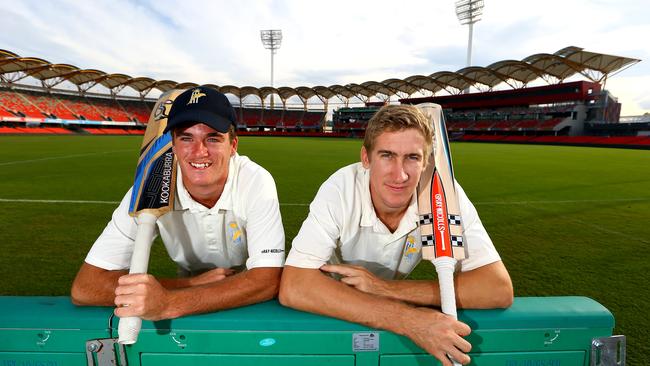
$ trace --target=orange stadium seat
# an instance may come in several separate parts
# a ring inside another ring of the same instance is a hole
[[[353,130],[358,129],[366,129],[364,128],[368,125],[367,124],[366,122],[352,122],[354,123],[350,123],[343,125],[347,127],[347,129]]]
[[[506,136],[498,135],[480,135],[474,140],[479,141],[500,141],[504,139],[505,137]]]
[[[491,128],[495,123],[494,121],[490,120],[485,120],[481,121],[477,121],[473,126],[473,129],[478,130],[487,130]]]
[[[101,116],[106,117],[102,119],[108,120],[108,119],[119,122],[127,122],[132,121],[127,113],[115,100],[109,99],[104,100],[97,98],[86,98],[85,100],[87,104],[94,106],[97,111],[99,111]]]
[[[494,130],[499,130],[508,131],[513,129],[514,123],[512,123],[512,121],[507,120],[503,120],[501,121],[497,121],[491,128]]]
[[[46,127],[42,129],[50,133],[57,134],[73,134],[73,132],[64,128],[60,127]]]
[[[0,117],[15,117],[11,112],[7,111],[4,107],[0,106]]]
[[[15,112],[21,112],[25,117],[40,118],[44,118],[45,116],[37,107],[29,102],[21,93],[10,91],[0,91],[0,104],[6,108]]]
[[[78,119],[83,119],[97,121],[101,121],[105,119],[101,114],[95,107],[84,102],[83,99],[75,98],[66,96],[60,98],[63,104],[76,115],[83,118]]]
[[[646,137],[641,137],[633,143],[636,145],[639,145],[650,146],[650,136],[644,136]]]
[[[128,129],[126,130],[125,130],[128,134],[133,135],[143,135],[145,131],[144,129]]]
[[[255,126],[260,125],[261,119],[262,121],[261,113],[262,109],[254,109],[244,108],[242,112],[243,116],[243,123],[249,126]]]
[[[537,127],[538,130],[553,130],[554,127],[563,121],[563,118],[552,118],[543,122],[539,125]]]
[[[305,127],[320,127],[322,124],[322,122],[325,118],[325,111],[308,111],[304,113],[302,120],[302,126]]]
[[[515,135],[510,135],[512,136],[507,136],[502,139],[501,141],[516,142],[524,142],[528,141],[533,137],[529,136]]]
[[[537,126],[537,125],[541,124],[539,120],[519,120],[521,121],[515,123],[513,126],[515,129],[526,130],[535,130]]]
[[[284,114],[284,120],[283,118],[284,127],[287,128],[295,128],[299,125],[303,118],[304,111],[302,110],[287,110]]]
[[[152,110],[155,105],[141,101],[117,101],[117,104],[121,106],[131,118],[141,123],[147,123]]]
[[[266,126],[278,126],[282,125],[283,111],[281,110],[277,110],[265,109],[262,113],[263,122],[262,124]]]
[[[472,121],[463,121],[461,122],[455,122],[454,125],[454,129],[456,130],[471,129],[473,128],[474,122]]]
[[[108,128],[110,129],[105,129],[106,133],[108,134],[125,135],[129,135],[129,134],[126,130],[119,128]]]
[[[6,127],[2,126],[4,127],[0,127],[0,134],[19,134],[23,132],[18,130],[18,129],[11,127]]]
[[[57,118],[70,120],[71,119],[77,119],[77,117],[64,105],[55,97],[47,94],[26,92],[24,95],[28,100],[46,114]]]
[[[84,127],[83,130],[91,134],[104,134],[106,133],[102,130],[104,129],[96,128]]]
[[[544,136],[537,136],[533,138],[530,140],[531,142],[546,143],[558,143],[566,140],[566,136],[559,136],[548,135]]]
[[[39,134],[48,133],[48,132],[43,130],[43,128],[35,127],[15,127],[17,130],[23,133],[30,134]]]

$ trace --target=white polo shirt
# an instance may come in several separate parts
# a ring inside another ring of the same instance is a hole
[[[185,272],[198,272],[218,267],[226,268],[245,267],[249,269],[259,267],[282,267],[284,260],[285,240],[275,183],[269,172],[246,157],[236,154],[230,159],[228,176],[223,192],[214,207],[208,208],[194,201],[183,185],[180,169],[178,169],[176,198],[174,210],[160,217],[157,223],[157,230],[171,258]],[[127,214],[132,190],[129,190],[113,214],[112,219],[92,247],[85,260],[89,264],[109,270],[121,270],[129,268],[137,225],[135,219]]]
[[[292,247],[285,264],[303,268],[318,268],[327,263],[342,263],[362,266],[383,279],[401,279],[407,276],[421,260],[421,246],[418,222],[417,202],[414,194],[411,202],[397,228],[393,233],[379,220],[372,204],[369,185],[369,170],[364,168],[361,163],[355,163],[339,170],[324,182],[310,206],[310,211],[298,234],[293,240]],[[464,227],[464,234],[468,249],[468,258],[460,262],[458,270],[467,271],[501,260],[481,222],[475,209],[460,186],[456,182]]]

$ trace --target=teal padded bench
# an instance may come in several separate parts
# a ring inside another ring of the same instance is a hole
[[[125,347],[113,345],[112,338],[117,338],[117,318],[112,317],[112,307],[75,307],[67,297],[0,297],[0,366],[50,366],[85,365],[108,366],[112,364],[135,366],[256,366],[271,365],[294,366],[328,365],[337,366],[406,366],[439,365],[436,359],[427,354],[405,337],[347,322],[285,308],[275,300],[236,309],[157,322],[145,321],[137,343]],[[615,320],[611,313],[599,303],[586,297],[518,297],[511,308],[503,310],[459,310],[459,318],[474,330],[467,338],[472,344],[472,365],[533,366],[611,366],[624,364],[624,337],[611,338]]]

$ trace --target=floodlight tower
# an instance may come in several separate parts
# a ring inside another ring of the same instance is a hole
[[[274,85],[274,55],[281,45],[282,37],[282,30],[261,30],[260,33],[263,46],[271,51],[271,79],[270,86],[273,87]],[[274,105],[274,101],[273,94],[271,94],[270,105],[272,110]]]
[[[467,53],[467,62],[466,66],[471,66],[472,41],[473,33],[473,24],[479,21],[483,10],[484,4],[484,0],[459,0],[455,2],[457,17],[462,25],[469,24],[469,35]]]

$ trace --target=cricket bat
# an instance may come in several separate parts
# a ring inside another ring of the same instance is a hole
[[[446,127],[441,106],[431,103],[424,103],[416,106],[430,119],[433,129],[433,148],[426,167],[421,176],[418,186],[418,205],[423,259],[432,261],[438,275],[442,312],[457,318],[454,283],[454,272],[457,261],[465,259],[467,255],[466,243],[463,237],[463,230],[459,204],[455,184],[455,180]],[[455,366],[460,364],[452,359]]]
[[[174,89],[162,94],[151,113],[141,146],[129,208],[129,214],[135,218],[138,224],[129,273],[147,273],[151,247],[154,237],[156,221],[161,216],[173,209],[175,191],[176,161],[172,148],[172,140],[171,131],[163,134],[171,106],[174,100],[183,90]],[[118,343],[123,344],[132,344],[136,342],[141,328],[141,319],[137,317],[125,317],[119,319],[118,330]]]

